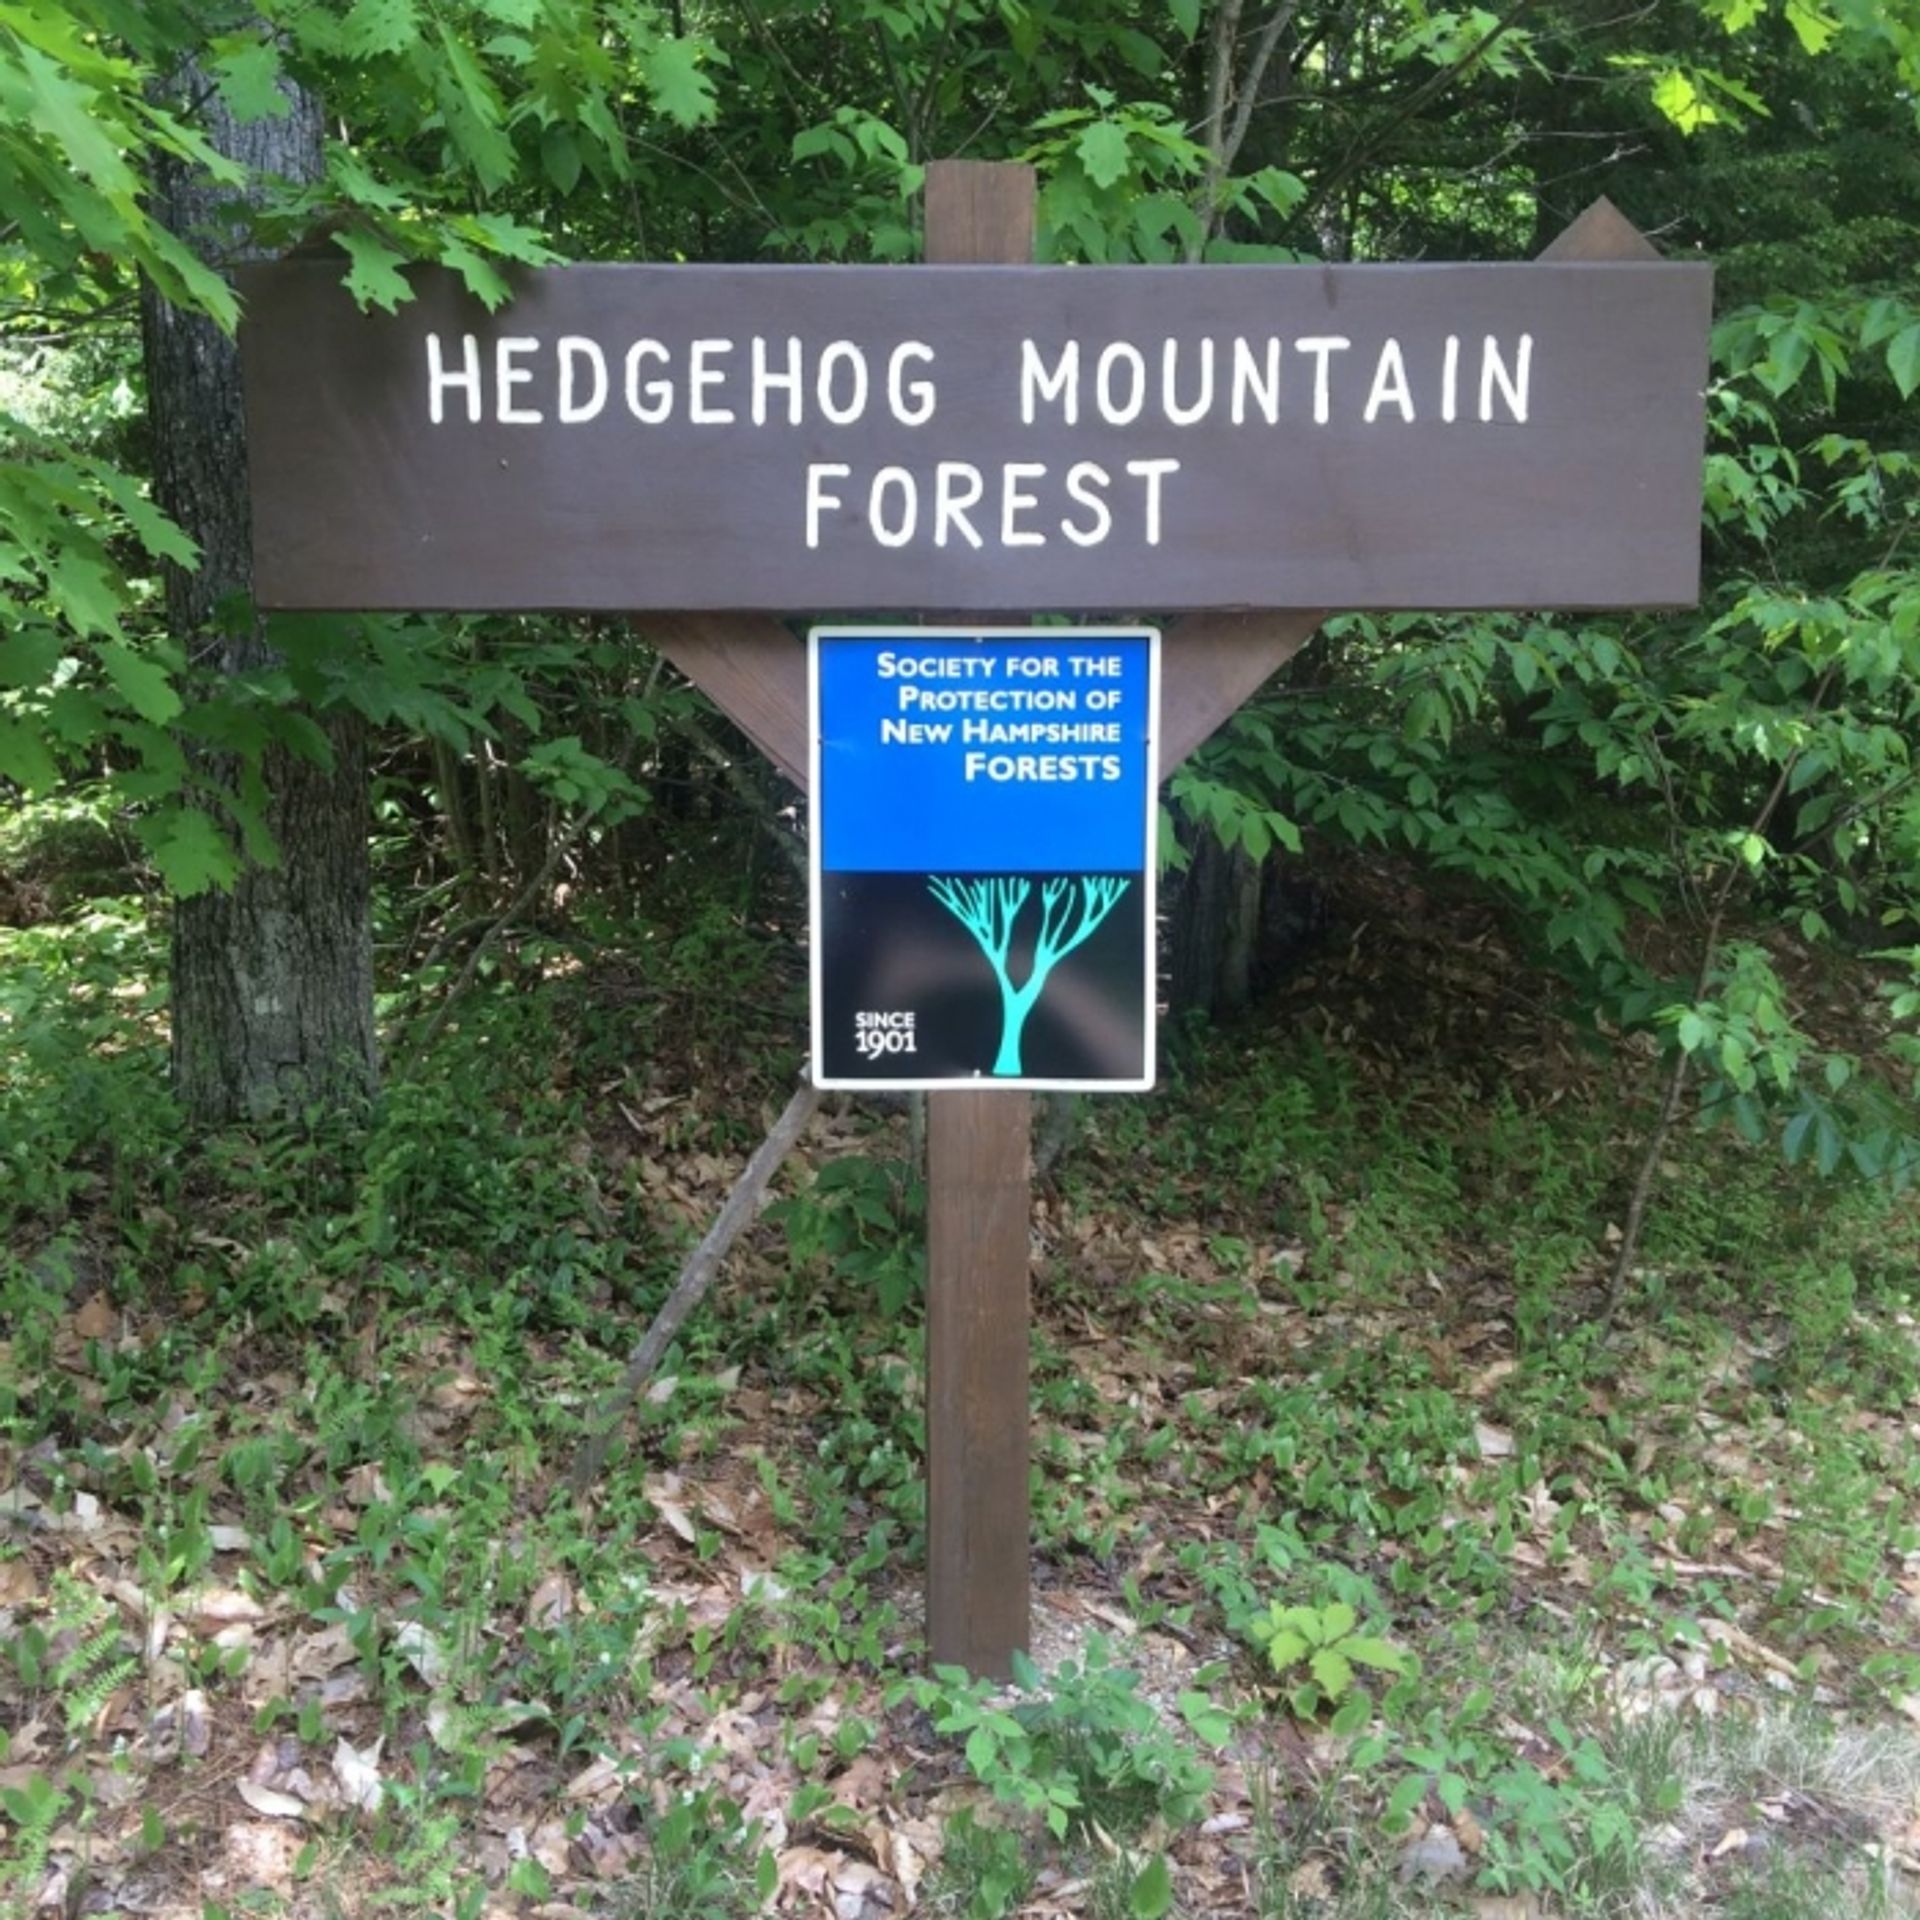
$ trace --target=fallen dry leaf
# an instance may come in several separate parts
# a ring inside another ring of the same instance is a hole
[[[230,1626],[262,1622],[267,1616],[267,1610],[254,1598],[236,1589],[211,1587],[189,1597],[180,1608],[180,1614],[196,1631],[211,1634]]]
[[[446,1679],[450,1670],[450,1662],[443,1646],[420,1621],[408,1620],[401,1623],[394,1632],[393,1641],[396,1650],[426,1684],[437,1687]]]
[[[111,1337],[117,1326],[117,1316],[110,1302],[103,1293],[94,1293],[73,1316],[71,1324],[73,1333],[81,1340],[101,1340]]]
[[[528,1601],[526,1617],[530,1627],[555,1627],[568,1617],[573,1609],[573,1595],[571,1583],[564,1573],[554,1571],[541,1580]]]
[[[357,1749],[343,1737],[337,1739],[332,1761],[332,1770],[348,1803],[364,1811],[376,1811],[381,1803],[383,1787],[378,1764],[384,1740],[383,1735],[364,1750]]]
[[[235,1784],[240,1797],[257,1812],[275,1819],[300,1820],[306,1817],[309,1810],[305,1803],[292,1795],[243,1778]]]
[[[283,1826],[239,1821],[225,1831],[218,1875],[209,1875],[208,1883],[229,1886],[252,1893],[258,1890],[275,1890],[288,1887],[303,1840]],[[198,1901],[191,1910],[201,1911]]]
[[[697,1531],[681,1499],[681,1483],[678,1474],[667,1474],[647,1477],[643,1490],[647,1502],[674,1533],[690,1545],[697,1541]]]

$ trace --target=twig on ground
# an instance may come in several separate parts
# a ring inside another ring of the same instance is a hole
[[[809,1082],[798,1088],[748,1163],[704,1237],[684,1265],[667,1298],[631,1356],[621,1379],[597,1409],[592,1429],[568,1475],[569,1485],[576,1498],[584,1494],[601,1473],[622,1423],[683,1322],[708,1291],[734,1241],[755,1214],[759,1198],[821,1103],[821,1092]]]

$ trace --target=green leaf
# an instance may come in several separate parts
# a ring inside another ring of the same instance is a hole
[[[1345,1698],[1330,1718],[1329,1729],[1336,1736],[1351,1737],[1360,1733],[1372,1718],[1372,1704],[1364,1688],[1354,1688]]]
[[[1889,343],[1886,352],[1887,365],[1903,399],[1911,398],[1920,385],[1920,321],[1903,328]]]
[[[646,84],[655,108],[683,129],[700,125],[713,117],[716,89],[700,63],[704,49],[699,42],[684,38],[663,38],[651,48],[645,64]]]
[[[1383,1815],[1383,1824],[1390,1833],[1404,1828],[1415,1809],[1425,1797],[1427,1789],[1426,1776],[1417,1774],[1403,1779],[1396,1785],[1389,1796]]]
[[[30,793],[44,792],[59,783],[59,769],[38,729],[0,715],[0,775]]]
[[[530,1899],[544,1899],[551,1890],[551,1879],[545,1867],[531,1855],[525,1855],[510,1864],[505,1884],[509,1892]]]
[[[1331,1647],[1323,1647],[1314,1653],[1309,1664],[1314,1677],[1329,1699],[1337,1700],[1345,1694],[1353,1683],[1353,1668],[1341,1652]]]
[[[417,43],[419,32],[414,0],[356,0],[343,23],[342,40],[344,49],[350,56],[362,58],[399,53]]]
[[[269,40],[246,35],[234,41],[215,43],[229,49],[216,55],[212,63],[218,90],[235,117],[244,123],[288,116],[292,104],[279,85],[282,68],[277,47]]]
[[[1200,0],[1169,0],[1169,12],[1177,27],[1190,42],[1198,31],[1201,13]]]
[[[1076,151],[1085,172],[1095,185],[1104,189],[1113,186],[1126,177],[1130,167],[1128,136],[1124,128],[1112,121],[1102,120],[1091,124],[1084,130],[1076,144]]]
[[[110,681],[139,716],[156,726],[166,726],[183,710],[166,668],[151,659],[140,656],[122,642],[106,642],[99,650],[101,662]]]
[[[1204,1694],[1187,1690],[1178,1696],[1179,1711],[1189,1728],[1207,1745],[1217,1748],[1224,1746],[1231,1737],[1233,1729],[1233,1719]]]
[[[344,284],[362,308],[377,306],[391,313],[412,297],[412,290],[398,269],[406,264],[405,257],[373,234],[349,229],[334,233],[333,240],[347,252],[354,264]]]
[[[1653,105],[1685,135],[1691,135],[1702,127],[1716,123],[1721,119],[1720,113],[1699,89],[1691,75],[1677,68],[1667,70],[1656,80],[1652,93]]]
[[[489,192],[504,185],[515,176],[516,158],[512,144],[503,131],[504,111],[498,94],[473,49],[441,21],[437,36],[446,64],[435,85],[447,129],[461,156]]]
[[[581,177],[583,163],[578,138],[572,127],[562,123],[556,123],[546,128],[542,136],[541,151],[542,168],[551,184],[563,196],[571,193]]]
[[[1283,1672],[1298,1662],[1308,1651],[1308,1643],[1304,1636],[1291,1629],[1283,1629],[1273,1634],[1267,1646],[1267,1652],[1270,1663],[1276,1672]]]
[[[198,808],[175,807],[162,810],[143,825],[141,834],[168,889],[181,898],[189,898],[213,888],[230,887],[239,870],[233,848],[210,816]]]
[[[33,627],[0,633],[0,686],[18,689],[29,689],[43,685],[51,679],[65,653],[65,642],[60,633],[49,627]]]
[[[1364,1636],[1350,1636],[1340,1642],[1340,1651],[1352,1662],[1381,1671],[1399,1673],[1408,1671],[1411,1658],[1405,1650],[1379,1638]]]
[[[48,570],[47,581],[49,594],[60,613],[80,635],[108,635],[118,633],[123,601],[119,584],[103,565],[75,551],[67,551]]]
[[[441,262],[459,273],[468,291],[492,312],[498,312],[511,298],[512,288],[493,262],[457,238],[446,241],[441,250]]]
[[[1807,0],[1786,0],[1786,16],[1805,52],[1816,56],[1822,53],[1840,32],[1839,21]]]
[[[30,45],[18,50],[18,67],[27,79],[31,122],[61,148],[71,169],[107,194],[131,196],[141,184],[92,108],[94,96],[67,77],[56,63]]]
[[[1168,1858],[1162,1854],[1155,1856],[1135,1878],[1129,1891],[1129,1911],[1134,1920],[1162,1920],[1172,1907],[1174,1890]]]
[[[1812,343],[1808,335],[1797,327],[1785,327],[1775,335],[1768,356],[1757,370],[1761,382],[1776,396],[1784,395],[1797,381],[1808,362],[1812,351]]]

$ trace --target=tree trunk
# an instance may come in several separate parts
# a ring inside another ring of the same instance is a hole
[[[1225,1016],[1245,1010],[1252,996],[1252,971],[1259,918],[1262,870],[1242,849],[1226,849],[1208,824],[1191,822],[1192,849],[1189,867],[1173,889],[1168,906],[1169,1003],[1175,1012]]]
[[[375,1082],[367,837],[368,796],[364,731],[358,715],[325,716],[334,762],[327,768],[275,746],[264,756],[265,816],[279,857],[275,866],[248,865],[230,893],[209,892],[178,902],[173,920],[172,1051],[175,1094],[194,1120],[212,1124],[363,1097]],[[173,633],[195,656],[231,673],[257,671],[274,662],[248,603],[253,575],[238,349],[209,320],[173,309],[149,287],[143,296],[143,334],[157,503],[197,542],[203,556],[196,572],[168,568],[165,605]],[[323,125],[318,101],[290,88],[286,116],[243,125],[232,118],[200,63],[189,58],[172,79],[181,97],[198,102],[200,124],[214,146],[255,172],[310,182],[321,171]],[[202,257],[228,267],[244,257],[244,242],[226,211],[233,197],[196,170],[165,159],[155,167],[153,210]],[[208,784],[231,790],[239,777],[233,766],[208,759],[196,769]]]

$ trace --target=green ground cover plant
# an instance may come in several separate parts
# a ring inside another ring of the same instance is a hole
[[[920,1668],[920,1197],[909,1114],[845,1104],[822,1117],[709,1305],[683,1328],[613,1465],[580,1505],[563,1479],[591,1408],[778,1094],[765,1029],[799,1007],[777,932],[726,948],[764,979],[689,1020],[676,983],[710,978],[715,948],[634,923],[587,959],[538,935],[517,941],[360,1131],[320,1119],[199,1143],[163,1118],[160,1047],[90,1028],[99,994],[156,1006],[127,916],[94,912],[1,936],[17,1006],[98,1067],[95,1116],[78,1125],[67,1078],[32,1065],[8,1078],[4,1421],[4,1791],[15,1904],[55,1886],[165,1886],[181,1911],[326,1913],[567,1900],[589,1912],[749,1914],[909,1894],[930,1912],[1321,1915],[1906,1912],[1914,1902],[1916,1472],[1905,1428],[1920,1375],[1912,1199],[1858,1177],[1818,1183],[1721,1131],[1689,1139],[1627,1301],[1606,1325],[1606,1226],[1620,1195],[1616,1139],[1644,1117],[1544,1011],[1490,1094],[1420,1060],[1329,1041],[1294,1012],[1380,991],[1428,996],[1419,952],[1369,953],[1191,1046],[1161,1094],[1095,1108],[1044,1194],[1035,1300],[1037,1646],[1013,1691]],[[657,1000],[628,999],[627,953],[649,952]]]

